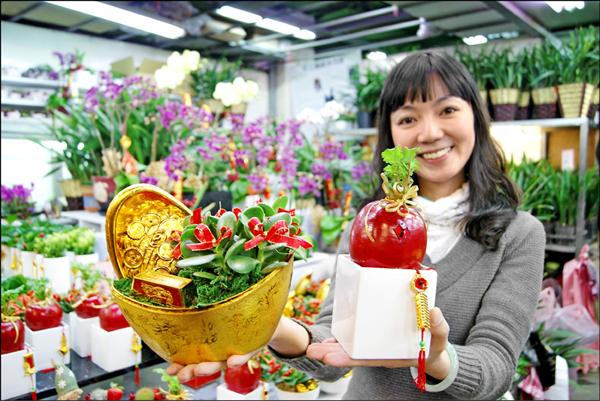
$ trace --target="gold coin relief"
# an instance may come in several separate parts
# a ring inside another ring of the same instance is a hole
[[[142,238],[145,234],[146,229],[142,223],[138,222],[133,222],[135,223],[130,224],[127,229],[127,235],[134,240]]]
[[[123,257],[123,259],[127,267],[136,269],[139,268],[142,263],[143,259],[143,257],[139,250],[135,248],[130,248],[125,250]]]

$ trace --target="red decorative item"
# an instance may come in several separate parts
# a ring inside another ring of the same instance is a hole
[[[59,305],[54,302],[48,304],[42,303],[32,303],[27,306],[25,313],[25,321],[28,327],[33,331],[37,331],[60,326],[63,312]]]
[[[79,318],[91,318],[99,316],[100,308],[95,307],[103,304],[104,303],[100,296],[94,294],[90,295],[85,299],[75,308],[75,312]]]
[[[25,332],[23,323],[21,319],[15,318],[8,321],[3,321],[1,324],[1,354],[4,354],[18,351],[24,349]]]
[[[221,374],[221,370],[211,375],[205,376],[197,376],[190,380],[181,384],[190,387],[193,389],[197,389],[202,387],[209,383],[210,383],[220,378]],[[156,398],[154,399],[158,399],[160,398]]]
[[[107,391],[107,400],[121,400],[121,397],[122,399],[124,393],[122,388],[113,384],[111,384],[111,389],[110,387]]]
[[[226,386],[230,390],[240,394],[246,394],[254,390],[258,387],[261,376],[261,371],[260,364],[254,360],[251,360],[247,363],[235,368],[226,367],[224,379]]]
[[[416,209],[408,209],[405,214],[394,212],[387,212],[385,201],[374,201],[365,206],[357,215],[350,234],[350,255],[353,261],[363,267],[398,268],[405,268],[414,269],[419,268],[425,254],[427,239],[426,225],[422,217]]]
[[[112,331],[124,328],[129,326],[128,322],[124,317],[120,308],[116,303],[113,303],[108,306],[100,310],[99,319],[100,327],[106,331]]]

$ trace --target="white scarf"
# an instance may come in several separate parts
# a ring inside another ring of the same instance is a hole
[[[450,195],[439,199],[435,201],[430,200],[421,196],[417,196],[417,204],[421,211],[427,225],[427,247],[426,252],[433,264],[443,259],[456,244],[462,235],[461,231],[458,227],[458,223],[463,214],[468,211],[468,206],[469,186],[466,182],[463,186]]]

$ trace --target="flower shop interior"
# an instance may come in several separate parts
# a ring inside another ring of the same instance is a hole
[[[542,284],[531,327],[503,399],[599,399],[598,232],[600,200],[599,158],[600,1],[178,1],[1,1],[1,23],[2,399],[105,399],[341,399],[352,380],[352,369],[334,382],[320,380],[280,359],[266,346],[282,315],[313,326],[336,274],[338,248],[365,202],[381,187],[380,172],[374,169],[379,121],[378,104],[389,71],[409,55],[424,50],[450,55],[460,61],[475,79],[482,102],[491,116],[490,133],[506,157],[506,173],[521,191],[519,208],[541,221],[546,233]],[[166,371],[171,362],[221,361],[231,355],[259,350],[246,364],[184,381]]]

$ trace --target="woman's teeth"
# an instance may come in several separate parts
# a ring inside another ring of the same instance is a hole
[[[423,158],[428,160],[435,159],[439,158],[448,153],[451,149],[451,147],[447,147],[434,152],[429,153],[425,153],[421,155]]]

